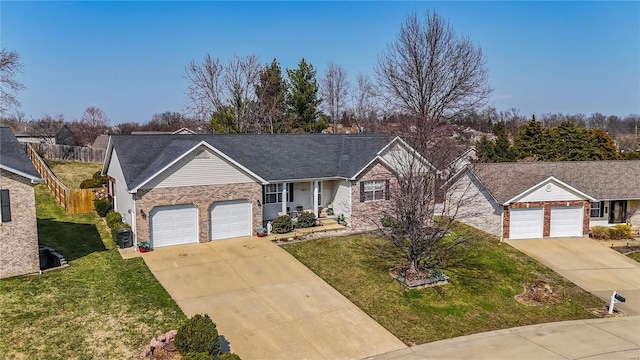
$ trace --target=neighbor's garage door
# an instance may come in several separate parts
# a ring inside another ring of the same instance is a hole
[[[581,207],[551,207],[550,226],[550,237],[579,237],[583,236],[583,223],[584,209]]]
[[[151,243],[152,247],[158,247],[190,243],[194,243],[198,241],[198,220],[197,209],[192,205],[176,205],[170,206],[155,207],[150,213],[151,221]]]
[[[212,205],[210,210],[211,232],[211,240],[215,240],[235,237],[248,236],[252,235],[252,217],[251,204],[247,201],[228,201],[226,202],[217,202]]]
[[[509,239],[543,238],[543,222],[544,220],[542,208],[525,208],[519,209],[510,209],[510,218]]]

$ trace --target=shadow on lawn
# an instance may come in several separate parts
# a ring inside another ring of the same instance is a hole
[[[53,248],[64,256],[67,261],[71,261],[85,256],[95,252],[106,251],[107,249],[101,239],[99,232],[94,224],[89,224],[62,222],[57,221],[53,219],[38,219],[37,222],[38,229],[39,243],[49,246]]]

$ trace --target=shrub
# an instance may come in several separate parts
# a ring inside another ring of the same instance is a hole
[[[94,200],[94,207],[99,216],[104,217],[108,214],[107,213],[113,209],[113,205],[110,200],[106,199],[102,199],[98,200]]]
[[[303,212],[297,217],[296,221],[297,220],[296,224],[297,228],[307,228],[312,227],[316,225],[316,218],[314,214],[310,212]]]
[[[237,354],[233,353],[223,353],[219,355],[220,360],[241,360],[241,359]]]
[[[181,355],[196,352],[202,352],[214,356],[218,355],[220,351],[220,346],[219,335],[215,324],[207,314],[198,314],[187,320],[178,328],[175,338],[175,346]]]
[[[80,184],[80,189],[96,188],[104,186],[107,182],[107,178],[106,176],[102,176],[100,175],[100,171],[97,172],[92,175],[92,178],[87,179],[83,180]]]
[[[610,227],[609,230],[609,235],[610,239],[616,240],[619,239],[625,239],[630,238],[632,233],[632,229],[630,225],[624,224],[618,224],[614,226],[616,227]]]
[[[399,230],[403,228],[402,224],[397,220],[389,216],[384,216],[381,220],[381,225],[384,227],[388,228],[392,228],[395,230]]]
[[[293,227],[292,220],[290,216],[286,215],[281,215],[283,216],[279,216],[272,221],[272,233],[279,234],[283,234],[292,231]]]
[[[118,223],[122,223],[122,218],[121,214],[112,210],[107,213],[106,218],[106,222],[109,227],[109,228],[113,228],[113,225]]]
[[[592,236],[593,238],[598,239],[606,240],[609,239],[609,228],[604,226],[595,226],[591,228]]]
[[[113,241],[117,243],[117,234],[118,230],[125,229],[131,229],[131,226],[128,224],[121,221],[117,223],[114,223],[111,227],[111,232]]]
[[[182,356],[182,360],[214,360],[214,357],[209,354],[205,352],[191,352],[184,355]]]

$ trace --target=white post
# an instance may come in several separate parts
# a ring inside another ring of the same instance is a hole
[[[319,186],[318,181],[314,181],[313,184],[313,208],[315,217],[318,218],[319,214],[318,204],[318,194]]]
[[[282,186],[282,206],[281,211],[283,214],[287,214],[287,183],[283,183]]]
[[[617,302],[615,298],[617,292],[615,291],[613,291],[613,293],[611,297],[610,303],[609,305],[608,314],[612,314],[614,310],[614,304]]]

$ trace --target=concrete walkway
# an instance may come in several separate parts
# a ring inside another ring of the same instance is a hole
[[[571,321],[534,325],[477,334],[429,343],[367,358],[378,360],[469,359],[509,360],[514,359],[547,359],[551,360],[574,359],[603,359],[640,360],[640,317],[619,317],[613,318]]]
[[[141,255],[155,276],[174,299],[188,317],[198,313],[208,313],[217,324],[219,332],[229,341],[231,350],[246,360],[257,359],[358,359],[407,347],[403,343],[285,251],[264,238],[251,237],[197,244],[159,248]]]
[[[561,238],[559,239],[512,240],[506,242],[545,265],[587,291],[602,299],[608,303],[611,295],[614,290],[626,298],[626,302],[614,305],[628,315],[640,315],[640,263],[633,260],[589,238]]]

